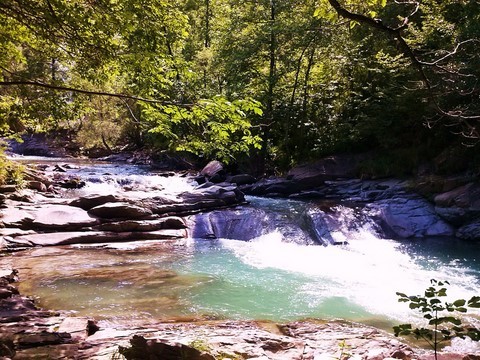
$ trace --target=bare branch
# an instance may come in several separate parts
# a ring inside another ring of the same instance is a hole
[[[442,61],[456,54],[460,47],[465,44],[467,43],[476,42],[480,42],[478,39],[468,39],[457,44],[454,49],[453,51],[449,52],[444,56],[432,62],[425,62],[419,61],[419,63],[423,65],[432,66],[436,65]]]

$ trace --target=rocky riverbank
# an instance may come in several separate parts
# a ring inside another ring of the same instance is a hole
[[[395,180],[374,180],[346,179],[331,169],[322,177],[324,169],[293,172],[284,178],[273,178],[257,181],[246,175],[228,177],[206,169],[202,173],[205,183],[188,191],[159,196],[151,189],[144,189],[150,196],[138,198],[131,184],[124,184],[121,194],[92,194],[73,197],[64,196],[64,189],[81,185],[68,176],[68,167],[62,163],[46,172],[34,172],[28,180],[28,188],[20,191],[10,186],[1,188],[2,215],[1,246],[5,251],[18,251],[30,247],[137,240],[176,241],[207,229],[203,237],[220,237],[224,234],[217,229],[237,229],[237,234],[259,225],[254,216],[246,216],[238,206],[228,217],[211,215],[245,202],[244,193],[258,195],[338,200],[363,204],[366,211],[375,214],[385,230],[398,237],[419,237],[432,235],[451,236],[459,233],[466,218],[476,219],[478,201],[475,183],[465,183],[465,178],[445,184],[434,197],[435,205],[411,191],[434,185]],[[67,313],[38,309],[33,301],[20,295],[14,285],[16,274],[10,269],[3,269],[1,279],[1,349],[0,356],[16,359],[81,359],[144,358],[177,359],[180,354],[189,354],[191,359],[313,359],[428,359],[433,356],[430,352],[415,350],[383,332],[366,326],[338,321],[331,322],[305,321],[283,324],[262,322],[212,321],[180,323],[134,324],[127,326],[113,326],[85,317],[74,317]],[[443,354],[445,359],[477,359],[465,354]],[[443,212],[456,217],[457,222],[447,223],[438,208],[450,209]],[[238,217],[252,220],[238,227]],[[135,357],[140,352],[144,357]]]

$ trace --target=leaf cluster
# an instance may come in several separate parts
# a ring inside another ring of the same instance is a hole
[[[420,295],[410,296],[400,292],[396,293],[399,298],[398,301],[403,302],[408,304],[410,309],[420,312],[427,321],[427,327],[418,327],[414,328],[411,324],[403,324],[393,327],[395,336],[413,336],[417,339],[422,339],[427,341],[436,352],[441,343],[455,337],[465,338],[468,337],[475,341],[480,341],[480,329],[464,324],[461,318],[455,315],[455,313],[466,314],[469,308],[480,308],[480,296],[473,296],[469,300],[461,299],[450,302],[441,299],[447,296],[447,289],[448,281],[438,281],[432,278],[431,285],[424,292],[423,296]]]

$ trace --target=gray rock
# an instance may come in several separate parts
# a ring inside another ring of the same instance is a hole
[[[101,218],[112,219],[135,219],[144,218],[149,216],[153,214],[151,210],[141,206],[135,205],[125,202],[110,202],[91,208],[88,212],[91,214],[97,216]]]
[[[224,172],[224,167],[222,163],[216,160],[209,162],[200,172],[200,174],[207,177],[208,178],[210,178],[222,172]]]
[[[434,199],[436,205],[440,207],[451,207],[453,206],[463,208],[468,208],[474,210],[480,210],[480,184],[476,183],[468,183],[468,184],[458,187],[450,191],[436,195]]]
[[[120,233],[96,231],[68,232],[45,233],[21,236],[11,240],[17,242],[22,242],[31,246],[53,246],[77,244],[89,244],[115,242],[121,242],[139,240],[159,240],[180,239],[186,236],[186,230],[156,230],[158,231],[144,232],[120,232]]]
[[[234,210],[228,210],[216,211],[190,216],[187,221],[190,237],[208,239],[221,238],[243,240],[250,240],[262,235],[265,230],[269,228],[269,222],[267,216],[264,211],[258,209],[248,208],[242,208]]]
[[[79,229],[97,224],[98,220],[90,215],[84,210],[79,208],[66,205],[41,205],[35,208],[34,219],[31,223],[31,227],[34,229],[51,229],[74,230]]]
[[[2,210],[0,220],[5,227],[19,227],[21,228],[27,224],[32,222],[35,217],[32,213],[32,211],[28,211],[22,208],[16,206],[14,207],[7,207],[6,209]]]
[[[312,187],[321,186],[325,180],[334,180],[340,178],[355,178],[357,174],[358,163],[365,158],[365,155],[338,155],[325,158],[313,163],[306,164],[295,167],[288,172],[287,178],[288,178],[297,182],[302,186],[311,188]]]
[[[280,178],[270,178],[266,179],[263,179],[253,184],[240,186],[240,190],[249,195],[262,196],[267,196],[270,194],[279,194],[279,196],[288,196],[300,192],[304,187],[299,184],[295,181],[290,179]]]
[[[178,217],[167,217],[162,219],[150,220],[129,220],[118,222],[114,222],[102,224],[95,228],[102,231],[121,232],[143,231],[142,232],[154,231],[164,229],[185,229],[186,225],[182,219]]]
[[[421,198],[412,196],[410,197],[400,197],[395,199],[383,200],[374,203],[367,206],[376,216],[382,222],[382,226],[387,234],[392,234],[397,237],[402,238],[419,238],[427,236],[454,236],[454,228],[441,219],[435,211],[433,205]]]
[[[111,194],[92,194],[90,195],[82,196],[71,201],[68,205],[81,208],[85,210],[89,210],[94,207],[107,203],[118,202],[123,200],[119,197]]]
[[[39,181],[30,181],[26,184],[29,189],[33,189],[42,192],[47,192],[47,186],[43,183]]]
[[[469,240],[480,240],[480,219],[477,219],[459,228],[456,233],[456,236],[462,239]]]
[[[234,175],[227,177],[227,181],[231,183],[233,183],[237,185],[242,185],[255,183],[257,180],[256,178],[248,174],[237,174],[239,175]]]

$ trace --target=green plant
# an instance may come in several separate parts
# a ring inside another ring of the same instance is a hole
[[[469,325],[463,324],[461,318],[452,315],[452,313],[466,313],[468,308],[480,308],[480,296],[473,296],[470,300],[459,299],[451,303],[440,299],[447,296],[447,290],[446,285],[450,285],[448,281],[439,281],[431,279],[431,285],[425,291],[423,296],[409,296],[399,292],[395,293],[399,296],[399,302],[409,303],[409,308],[413,310],[418,310],[428,322],[428,327],[413,328],[411,324],[403,324],[393,327],[395,336],[408,335],[413,336],[417,339],[423,339],[431,346],[437,360],[437,354],[440,344],[454,337],[458,337],[463,338],[468,337],[475,341],[480,341],[480,330]]]
[[[9,184],[16,185],[20,187],[24,186],[24,173],[25,167],[21,164],[7,159],[0,153],[0,185],[5,184]]]
[[[345,339],[343,339],[339,344],[340,354],[338,358],[336,359],[341,360],[345,360],[349,359],[352,355],[349,350],[350,350],[351,346],[347,344]]]

